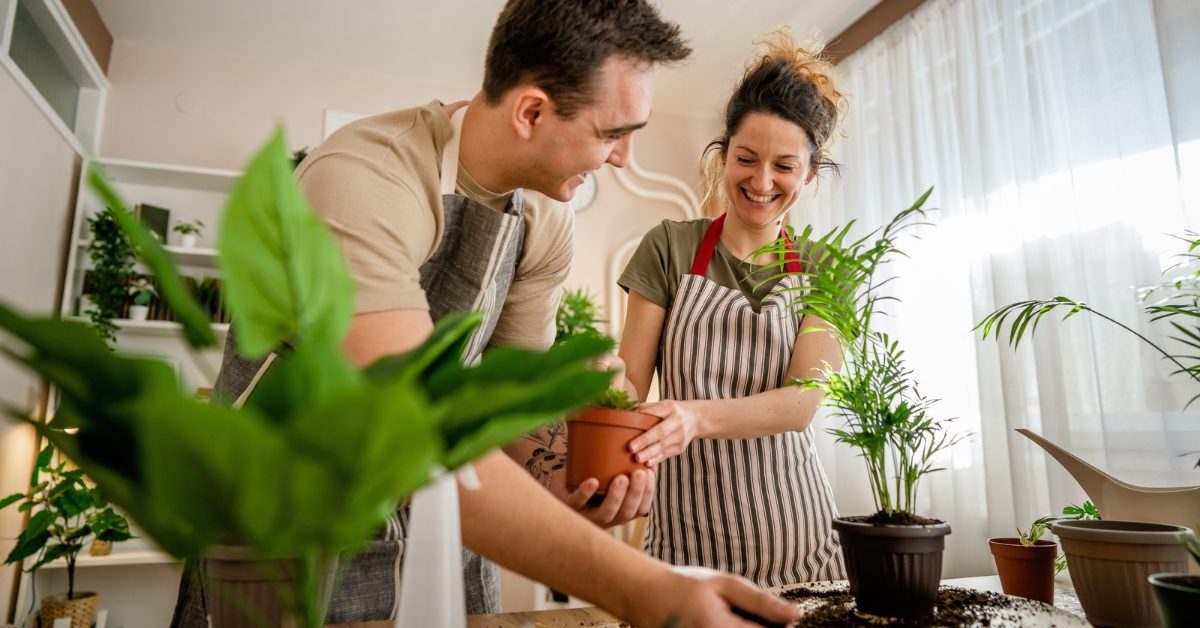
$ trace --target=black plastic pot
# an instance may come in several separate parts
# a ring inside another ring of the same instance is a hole
[[[860,522],[861,517],[834,519],[833,526],[839,537],[851,591],[860,612],[889,617],[919,617],[931,614],[934,609],[941,577],[944,539],[951,531],[949,524],[919,525],[877,525]]]
[[[1158,608],[1168,628],[1193,627],[1200,616],[1200,576],[1180,573],[1161,573],[1151,575],[1148,579],[1153,589]]]

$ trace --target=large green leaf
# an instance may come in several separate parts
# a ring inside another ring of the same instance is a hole
[[[140,258],[156,277],[160,296],[171,309],[177,319],[183,326],[186,338],[193,347],[202,348],[216,345],[216,337],[212,329],[209,317],[199,306],[181,278],[169,256],[157,238],[153,237],[147,228],[133,217],[123,200],[94,163],[89,170],[87,177],[88,185],[110,209]]]
[[[220,231],[219,266],[223,275],[227,303],[238,321],[235,330],[240,351],[252,358],[263,356],[286,340],[330,346],[338,345],[348,328],[352,310],[353,285],[337,245],[325,225],[309,209],[292,178],[282,131],[278,129],[266,146],[256,155],[233,191]]]

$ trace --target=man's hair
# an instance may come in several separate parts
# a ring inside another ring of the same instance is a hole
[[[692,51],[681,38],[679,26],[663,20],[656,9],[643,0],[509,0],[498,18],[489,42],[483,88],[488,104],[496,105],[510,89],[523,84],[532,84],[545,91],[553,101],[559,116],[570,119],[579,109],[595,102],[596,77],[606,60],[615,56],[649,64],[676,62],[687,58]]]

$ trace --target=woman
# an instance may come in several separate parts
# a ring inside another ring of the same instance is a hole
[[[697,565],[739,573],[763,586],[844,577],[838,543],[830,531],[836,508],[807,427],[820,401],[820,393],[786,385],[791,379],[817,374],[824,363],[840,366],[837,345],[820,320],[791,314],[783,288],[799,286],[793,276],[758,286],[771,272],[755,272],[776,259],[752,259],[754,251],[778,238],[787,212],[820,170],[837,167],[827,158],[827,145],[836,128],[844,100],[830,77],[831,66],[817,55],[797,47],[785,29],[767,38],[764,52],[749,66],[727,105],[724,134],[707,146],[702,167],[707,214],[720,217],[682,222],[665,221],[647,234],[617,283],[630,293],[619,357],[626,363],[627,388],[644,401],[655,367],[659,368],[662,401],[642,405],[641,410],[664,419],[630,444],[639,462],[660,466],[645,547],[650,554],[677,565]]]

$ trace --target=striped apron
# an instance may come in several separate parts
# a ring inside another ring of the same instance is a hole
[[[844,578],[839,546],[831,527],[836,511],[829,484],[818,459],[811,433],[807,430],[746,439],[696,439],[684,452],[661,463],[644,549],[651,555],[675,565],[705,566],[742,575],[762,586]],[[742,398],[784,386],[794,344],[801,328],[801,316],[789,311],[787,294],[781,289],[799,286],[799,279],[789,274],[766,296],[758,312],[740,290],[723,287],[705,277],[725,220],[723,215],[710,224],[689,274],[682,276],[667,319],[660,348],[660,389],[662,399],[687,400]],[[794,255],[789,255],[788,271],[801,269]]]
[[[453,135],[444,149],[440,171],[444,224],[444,233],[433,256],[420,267],[420,283],[426,294],[431,318],[435,321],[448,314],[470,310],[484,310],[485,318],[464,350],[464,362],[476,363],[493,333],[524,246],[523,190],[515,190],[508,208],[502,213],[455,192],[462,121],[466,106],[452,115]],[[398,611],[401,570],[409,515],[406,503],[391,513],[385,525],[358,555],[342,557],[338,584],[325,622],[332,623],[394,619]],[[468,615],[500,612],[499,575],[495,565],[463,547],[464,588]],[[232,328],[227,338],[223,361],[213,398],[236,400],[255,380],[267,359],[252,361],[239,356],[235,346]],[[207,604],[203,584],[203,560],[185,570],[172,628],[207,628]]]

